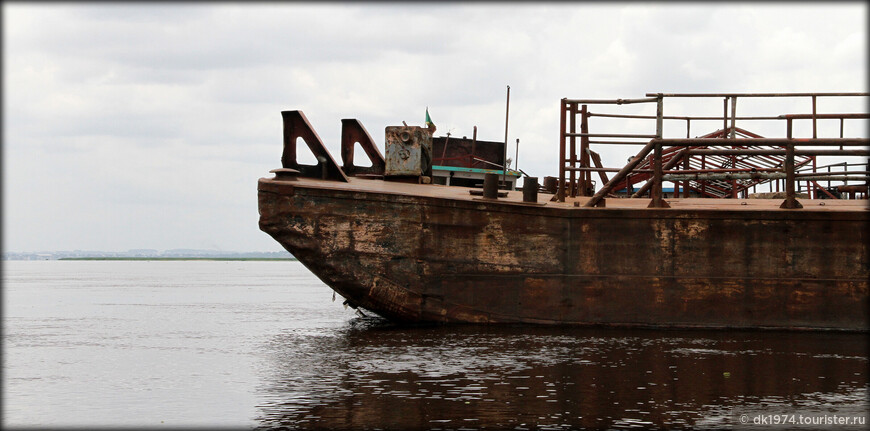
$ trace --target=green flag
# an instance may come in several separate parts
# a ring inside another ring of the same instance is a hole
[[[434,126],[434,124],[432,121],[428,112],[428,107],[426,108],[425,125],[428,127],[430,125]]]

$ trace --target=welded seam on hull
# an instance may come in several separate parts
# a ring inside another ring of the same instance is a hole
[[[653,274],[651,275],[630,275],[586,274],[554,273],[534,273],[529,275],[535,277],[555,277],[578,278],[648,278],[653,277],[663,279],[694,279],[717,280],[743,280],[747,279],[746,277],[696,276],[677,276]],[[816,278],[802,277],[800,278],[786,278],[785,280],[803,281],[812,282],[827,282],[834,281],[855,283],[862,284],[868,284],[867,278]],[[487,278],[515,277],[524,273],[499,273],[497,274],[487,274]],[[777,281],[784,279],[781,277],[751,277],[752,280],[769,281]],[[460,277],[479,277],[479,274],[471,273],[455,273],[451,276]]]

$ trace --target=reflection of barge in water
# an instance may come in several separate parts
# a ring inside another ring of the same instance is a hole
[[[367,325],[370,319],[358,319],[332,336],[314,337],[287,331],[268,346],[274,351],[269,384],[261,393],[269,394],[258,429],[290,428],[324,430],[394,429],[399,430],[454,429],[471,424],[478,429],[514,429],[523,424],[532,429],[739,429],[739,414],[765,414],[777,410],[794,414],[852,416],[867,423],[867,341],[863,334],[848,333],[673,330],[665,331],[499,325],[459,325],[424,328]]]
[[[605,101],[562,100],[560,176],[555,195],[537,196],[536,181],[527,179],[524,191],[497,192],[495,175],[482,191],[431,184],[431,132],[419,127],[387,127],[385,160],[357,120],[343,120],[341,167],[334,161],[300,111],[284,111],[284,154],[275,178],[258,180],[260,226],[354,307],[362,307],[399,322],[514,322],[587,325],[868,330],[868,200],[796,200],[794,183],[834,180],[867,181],[867,171],[800,174],[801,157],[825,155],[867,156],[867,139],[833,138],[792,139],[791,126],[794,120],[867,119],[867,114],[818,114],[771,117],[788,123],[787,138],[736,137],[736,120],[766,119],[735,116],[736,97],[806,96],[815,97],[868,95],[807,93],[799,95],[726,95],[724,126],[719,137],[675,139],[663,138],[663,120],[694,118],[663,116],[664,98],[700,96],[653,94],[644,99]],[[657,104],[655,135],[589,134],[589,103],[627,104],[648,102]],[[609,179],[589,146],[601,138],[644,138],[648,140],[636,157]],[[684,192],[732,186],[724,198],[662,198],[662,182],[682,183]],[[785,199],[743,199],[752,181],[776,181],[784,187]],[[643,177],[650,199],[618,199],[617,186],[630,187],[632,178]],[[302,138],[320,162],[315,167],[296,163],[296,138]],[[353,166],[353,149],[358,142],[373,162],[367,169]],[[765,162],[757,168],[744,168],[732,161],[753,157]],[[693,155],[705,160],[726,159],[726,164],[692,166]],[[598,171],[605,186],[593,194],[590,173]]]

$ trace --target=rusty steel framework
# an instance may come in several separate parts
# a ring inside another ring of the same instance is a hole
[[[593,196],[583,204],[587,207],[603,206],[605,197],[615,197],[619,190],[630,190],[635,183],[646,182],[632,197],[637,198],[649,192],[652,199],[649,208],[669,207],[662,194],[662,181],[674,181],[676,197],[681,187],[683,197],[690,197],[690,190],[703,197],[736,198],[758,184],[775,181],[778,191],[782,181],[786,196],[782,208],[801,208],[795,196],[795,182],[805,182],[810,197],[837,198],[817,182],[822,181],[863,181],[864,185],[843,187],[854,199],[856,191],[867,197],[869,167],[864,163],[841,165],[844,171],[817,171],[816,155],[869,156],[867,149],[847,149],[843,147],[867,147],[868,139],[843,138],[844,120],[870,118],[867,113],[818,113],[816,108],[819,97],[866,97],[869,93],[754,93],[676,94],[648,93],[645,98],[597,100],[587,99],[562,99],[560,103],[560,158],[558,188],[554,199],[564,203],[566,196]],[[808,114],[790,114],[774,116],[737,116],[737,98],[779,98],[783,97],[806,97],[812,100],[812,112]],[[722,117],[698,116],[664,116],[664,102],[665,98],[723,98],[724,105]],[[656,119],[655,133],[590,133],[589,124],[592,117],[603,117],[629,119]],[[599,154],[591,149],[591,144],[626,145],[645,145],[623,168],[602,167]],[[656,116],[596,113],[589,110],[589,105],[621,105],[656,103]],[[767,138],[736,126],[738,121],[784,121],[786,126],[785,138]],[[722,120],[722,128],[697,138],[691,138],[692,120]],[[840,134],[838,138],[818,138],[817,121],[831,119],[840,120]],[[686,122],[686,138],[663,138],[663,120],[677,120]],[[812,139],[793,138],[793,125],[796,120],[812,120]],[[599,174],[604,185],[595,193],[591,177],[593,171]],[[613,178],[607,178],[607,172],[617,172]],[[834,149],[804,147],[839,147]],[[849,165],[860,170],[848,170]]]
[[[663,169],[671,174],[684,176],[686,180],[676,182],[674,197],[679,196],[680,183],[690,182],[682,187],[682,197],[690,197],[690,189],[702,197],[715,198],[735,198],[748,192],[750,188],[769,181],[778,181],[762,173],[781,172],[785,156],[773,155],[750,156],[739,157],[735,155],[691,155],[687,150],[704,149],[725,149],[734,147],[695,146],[687,148],[673,147],[664,148],[662,152]],[[646,182],[632,197],[640,197],[647,193],[652,183],[648,181],[652,176],[653,157],[647,156],[635,171],[636,175],[628,174],[624,180],[613,187],[614,192],[627,189],[637,183]],[[701,174],[710,173],[760,173],[743,179],[733,175],[729,179],[705,179]],[[795,167],[801,167],[815,163],[815,156],[800,156],[795,158]],[[740,138],[764,138],[762,136],[737,127],[736,136]],[[706,139],[728,137],[728,130],[722,129],[700,137]],[[738,147],[742,149],[761,149],[752,145]]]

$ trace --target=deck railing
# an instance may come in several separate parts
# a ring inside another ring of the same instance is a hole
[[[769,181],[784,182],[786,197],[782,208],[800,208],[795,196],[796,181],[805,182],[813,198],[820,190],[834,198],[817,181],[860,181],[868,185],[870,162],[849,164],[864,169],[820,172],[816,164],[816,156],[870,156],[867,138],[844,138],[844,120],[869,119],[870,115],[863,113],[817,113],[817,99],[824,97],[867,97],[869,93],[745,93],[677,94],[651,93],[640,99],[562,99],[560,105],[560,155],[559,178],[556,199],[563,202],[567,196],[593,196],[583,206],[601,206],[617,185],[630,189],[633,180],[648,178],[647,183],[631,197],[638,197],[649,191],[652,199],[649,207],[660,208],[669,206],[662,195],[662,181],[674,181],[676,195],[682,183],[683,197],[688,197],[690,189],[718,188],[714,182],[730,182],[730,197],[737,198],[738,180]],[[784,97],[810,98],[812,113],[769,116],[737,116],[737,102],[739,98],[779,98]],[[664,116],[664,102],[665,98],[723,98],[723,113],[722,117],[704,116]],[[592,117],[656,120],[655,133],[589,133],[589,121]],[[591,156],[597,160],[597,153],[591,150],[592,144],[621,145],[644,145],[640,152],[621,168],[591,166]],[[737,127],[737,120],[786,122],[785,138],[765,138]],[[656,103],[656,116],[590,112],[589,105],[620,105]],[[691,138],[691,127],[693,121],[722,121],[722,130],[703,138]],[[663,138],[664,120],[686,121],[686,138]],[[839,138],[818,138],[818,120],[840,120]],[[793,125],[798,120],[812,121],[812,138],[793,138]],[[593,191],[591,174],[598,172],[605,184],[597,192]],[[706,157],[717,158],[723,166],[709,169],[705,163]],[[741,169],[738,165],[752,157],[763,161]],[[688,162],[693,155],[701,158],[701,166],[693,169]],[[644,170],[642,163],[651,153],[653,157]],[[606,172],[617,172],[613,178],[607,179]],[[668,154],[669,160],[663,165],[663,154]],[[796,155],[802,159],[796,163]]]

